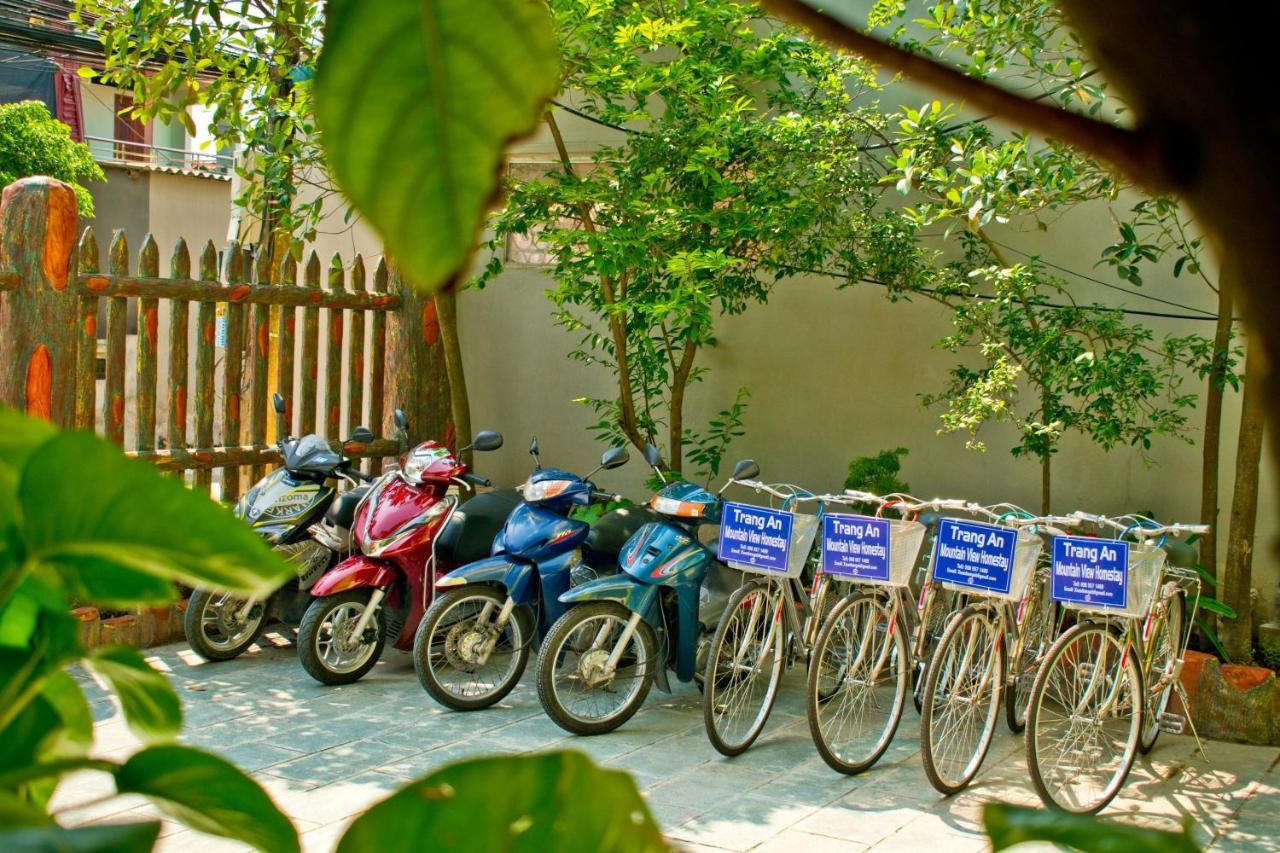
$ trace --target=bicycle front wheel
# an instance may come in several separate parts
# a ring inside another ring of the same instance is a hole
[[[902,716],[910,679],[907,643],[901,625],[894,625],[891,605],[879,596],[862,593],[843,598],[833,608],[816,641],[808,675],[807,713],[810,732],[818,751],[828,765],[841,773],[856,774],[867,770],[879,760],[893,738]]]
[[[928,669],[922,702],[921,745],[923,766],[930,783],[943,794],[954,794],[968,785],[980,767],[990,746],[1000,707],[1000,699],[1005,676],[1005,660],[999,615],[987,605],[967,605],[949,625],[934,652]]]
[[[1046,804],[1071,813],[1096,813],[1113,799],[1126,778],[1137,752],[1142,716],[1142,677],[1135,654],[1126,651],[1125,641],[1106,624],[1083,621],[1061,635],[1050,650],[1033,686],[1028,715],[1026,743],[1029,772],[1038,794]]]
[[[779,616],[780,595],[770,584],[756,581],[739,588],[730,598],[713,637],[704,678],[703,707],[705,728],[712,745],[723,755],[736,756],[748,749],[761,733],[775,702],[783,668],[783,632]]]

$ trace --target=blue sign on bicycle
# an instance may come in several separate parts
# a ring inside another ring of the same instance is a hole
[[[1129,542],[1085,537],[1057,536],[1053,541],[1051,593],[1053,600],[1063,602],[1121,609],[1127,607],[1129,548]]]
[[[943,518],[939,523],[933,558],[933,576],[935,580],[973,589],[1003,594],[1010,593],[1017,534],[1013,529],[975,522]]]
[[[828,514],[823,517],[822,568],[825,573],[854,579],[888,581],[890,576],[890,524],[888,520],[848,514]]]
[[[719,536],[718,556],[721,561],[777,572],[785,572],[788,566],[793,520],[793,513],[751,505],[725,502]]]

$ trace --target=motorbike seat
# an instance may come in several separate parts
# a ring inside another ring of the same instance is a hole
[[[645,524],[663,521],[662,516],[645,506],[627,506],[618,508],[603,515],[589,530],[583,546],[583,557],[586,563],[598,571],[617,571],[619,554],[623,546],[638,529]]]
[[[503,528],[508,516],[523,499],[515,489],[496,489],[473,496],[455,510],[436,540],[435,548],[437,559],[446,564],[460,565],[484,558],[490,554],[494,540]]]
[[[1162,546],[1167,555],[1166,559],[1169,565],[1180,568],[1193,568],[1198,562],[1197,550],[1194,545],[1178,539],[1168,538]]]
[[[370,486],[364,485],[345,491],[335,499],[326,512],[325,517],[326,521],[338,527],[349,530],[352,525],[355,512],[359,503],[370,490]]]

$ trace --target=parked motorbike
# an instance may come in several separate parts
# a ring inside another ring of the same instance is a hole
[[[368,479],[352,466],[344,450],[352,444],[369,442],[375,437],[366,427],[358,427],[342,446],[344,453],[335,453],[326,439],[316,434],[293,438],[287,436],[284,420],[285,404],[281,394],[272,396],[282,438],[276,444],[284,462],[247,491],[235,508],[236,516],[248,522],[287,561],[294,565],[297,577],[283,584],[266,599],[251,599],[224,591],[196,589],[190,598],[184,618],[185,637],[193,650],[208,661],[222,661],[237,657],[255,642],[265,625],[275,620],[296,627],[312,599],[312,587],[320,577],[350,550],[350,528],[355,508],[369,488],[361,484]],[[338,484],[344,480],[354,487],[338,495]]]
[[[550,628],[536,661],[538,694],[545,711],[559,726],[575,734],[590,735],[612,731],[636,714],[655,680],[662,691],[670,692],[667,669],[673,669],[678,680],[686,683],[702,674],[707,648],[728,599],[741,582],[741,573],[717,561],[714,546],[699,542],[698,527],[719,523],[723,504],[721,493],[734,481],[759,476],[759,466],[749,458],[739,462],[718,494],[685,480],[667,484],[652,498],[649,506],[666,520],[644,525],[624,545],[619,558],[621,573],[573,588],[559,597],[560,603],[573,606]],[[645,459],[662,477],[657,449],[646,446]]]
[[[653,517],[641,507],[622,507],[606,514],[593,525],[568,516],[575,509],[618,497],[598,490],[590,479],[599,471],[618,468],[628,460],[627,450],[620,447],[604,452],[598,467],[585,476],[541,467],[536,437],[529,448],[537,466],[521,490],[525,501],[510,516],[494,544],[492,556],[454,570],[437,581],[438,595],[419,626],[414,645],[414,665],[423,688],[438,702],[456,710],[473,710],[488,707],[504,698],[519,681],[527,663],[531,646],[564,611],[558,597],[573,586],[606,574],[617,573],[617,554],[629,535]]]
[[[351,531],[358,551],[325,573],[311,589],[314,599],[299,625],[298,648],[301,665],[315,679],[326,684],[346,684],[360,679],[376,664],[388,639],[397,649],[410,650],[421,617],[432,600],[436,577],[489,553],[490,543],[520,499],[515,489],[499,490],[478,494],[459,507],[459,497],[449,494],[451,484],[466,488],[491,485],[486,478],[471,473],[448,448],[435,441],[426,441],[404,454],[400,468],[379,478],[357,509]],[[463,450],[492,451],[502,446],[502,435],[485,429]],[[407,423],[402,412],[396,411],[396,424],[403,441],[407,436]]]

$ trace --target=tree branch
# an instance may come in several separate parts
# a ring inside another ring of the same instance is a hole
[[[967,75],[924,55],[915,54],[877,39],[798,0],[761,0],[765,7],[807,29],[826,42],[847,49],[892,72],[899,73],[965,102],[969,105],[1071,145],[1110,162],[1151,189],[1168,188],[1173,182],[1150,135],[1140,130],[1125,129],[1018,95]]]

